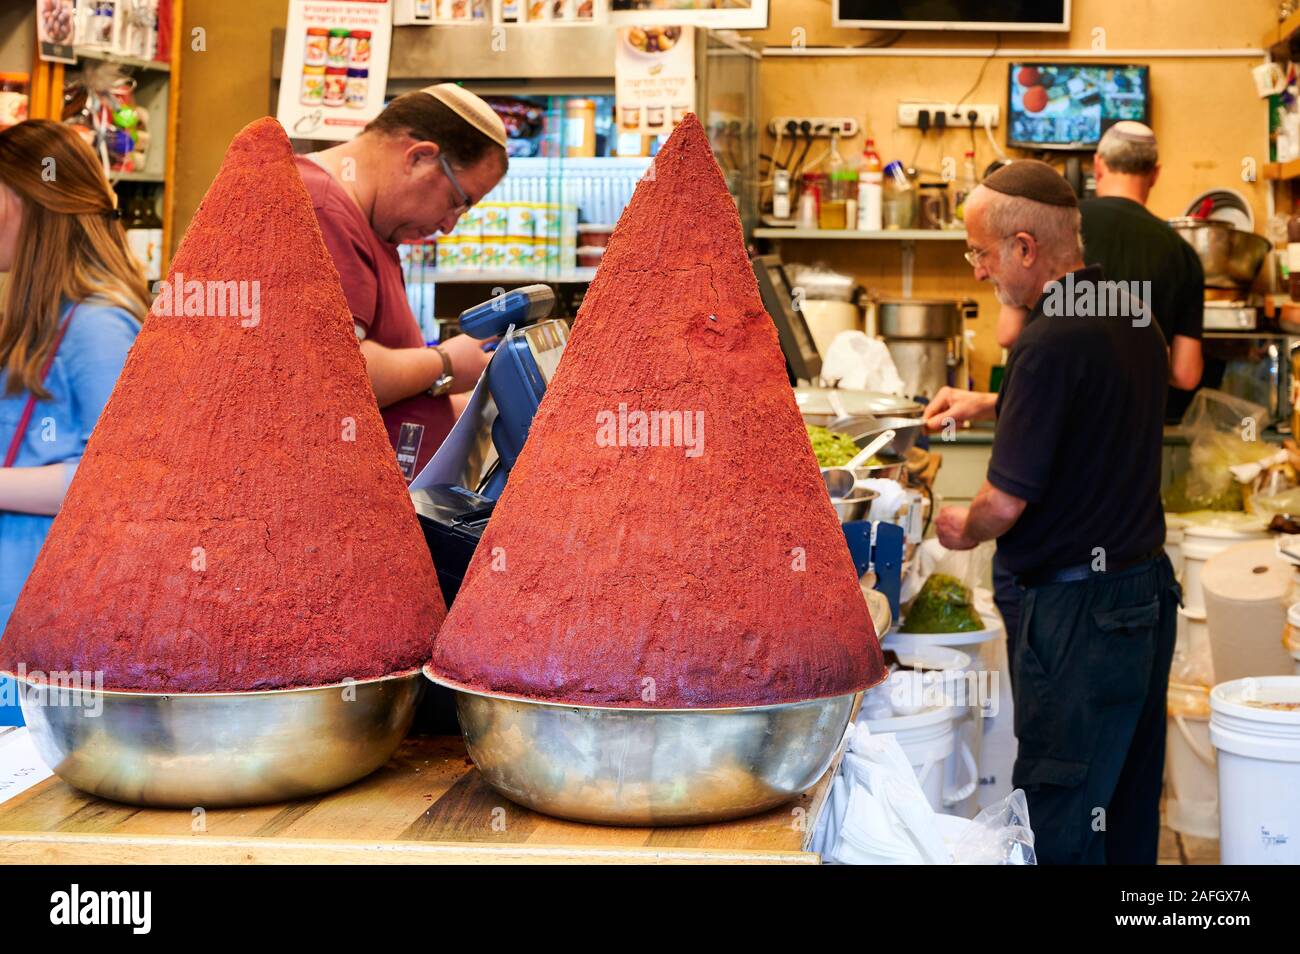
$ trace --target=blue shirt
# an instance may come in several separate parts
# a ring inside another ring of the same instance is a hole
[[[51,399],[37,401],[13,466],[35,467],[61,463],[67,466],[66,480],[70,482],[93,429],[109,397],[141,324],[126,310],[94,299],[81,303],[60,344],[44,384]],[[0,509],[0,631],[1,635],[25,581],[32,568],[54,517],[26,514]],[[0,464],[9,448],[29,393],[4,394],[7,372],[0,367]],[[4,703],[13,699],[12,693],[0,691],[0,725],[22,724],[16,712],[6,712]],[[59,320],[65,320],[72,305],[65,304]]]

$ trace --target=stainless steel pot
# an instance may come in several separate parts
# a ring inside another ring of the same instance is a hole
[[[923,406],[907,398],[883,393],[845,389],[800,386],[794,389],[796,402],[806,423],[825,426],[855,418],[872,417],[889,417],[922,418]]]
[[[876,302],[879,332],[887,338],[912,339],[945,339],[961,335],[963,302],[955,300],[887,299]]]
[[[129,804],[193,808],[262,804],[315,795],[356,781],[383,765],[400,744],[410,726],[425,681],[418,670],[394,675],[327,686],[278,690],[176,694],[65,688],[27,678],[19,680],[21,708],[35,747],[46,764],[68,784],[101,797]]]
[[[1272,246],[1270,242],[1260,235],[1235,228],[1228,222],[1188,217],[1169,219],[1169,224],[1196,252],[1202,263],[1206,287],[1237,289],[1246,289],[1252,284]]]
[[[718,709],[636,709],[559,704],[477,692],[444,681],[425,666],[425,676],[456,691],[457,710],[467,749],[488,784],[511,800],[545,814],[596,824],[644,826],[687,825],[738,818],[775,807],[812,787],[828,769],[861,696],[856,693],[788,704]]]

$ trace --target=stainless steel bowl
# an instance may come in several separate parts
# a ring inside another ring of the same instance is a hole
[[[629,826],[685,825],[720,821],[759,813],[786,802],[814,785],[828,769],[861,694],[850,694],[793,704],[719,709],[634,709],[556,704],[474,692],[434,676],[426,666],[427,677],[456,691],[458,714],[467,749],[486,781],[510,800],[545,814],[589,823]]]
[[[1202,263],[1206,287],[1247,289],[1253,282],[1272,246],[1266,238],[1254,233],[1235,228],[1226,221],[1181,217],[1169,220],[1170,225],[1196,252]]]
[[[193,808],[259,804],[303,797],[335,789],[364,777],[387,761],[409,729],[424,682],[419,670],[406,673],[330,686],[247,692],[169,694],[56,688],[30,679],[19,680],[23,714],[39,755],[64,781],[91,794],[131,804]]]
[[[906,464],[904,460],[890,460],[882,456],[882,463],[874,466],[854,468],[854,474],[858,480],[871,479],[878,479],[901,480]]]
[[[831,502],[842,524],[848,522],[864,519],[869,511],[871,503],[878,495],[876,491],[863,488],[855,490],[849,497],[831,497]]]

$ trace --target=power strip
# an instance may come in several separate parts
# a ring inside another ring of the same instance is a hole
[[[779,116],[769,120],[767,128],[769,133],[775,136],[780,129],[783,135],[789,135],[784,126],[792,120],[797,126],[806,121],[811,123],[813,137],[829,137],[832,127],[839,127],[841,138],[848,138],[857,135],[860,127],[856,120],[850,117],[786,116]],[[804,135],[799,131],[798,136]]]
[[[987,125],[994,127],[998,125],[1000,114],[999,106],[992,104],[963,103],[959,108],[952,103],[929,101],[900,101],[898,108],[898,125],[902,127],[919,127],[919,116],[922,109],[930,113],[930,128],[936,128],[935,115],[940,112],[945,113],[945,124],[947,128],[969,128],[972,124],[968,117],[973,110],[978,116],[973,125],[978,128]]]

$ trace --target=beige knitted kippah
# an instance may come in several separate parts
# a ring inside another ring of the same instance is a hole
[[[1153,130],[1145,124],[1135,121],[1125,120],[1117,122],[1106,131],[1102,138],[1102,142],[1107,142],[1115,140],[1146,144],[1156,146],[1156,138]]]
[[[487,102],[473,93],[454,83],[444,83],[425,87],[422,91],[443,103],[455,112],[468,123],[500,146],[505,147],[507,138],[503,122]]]

